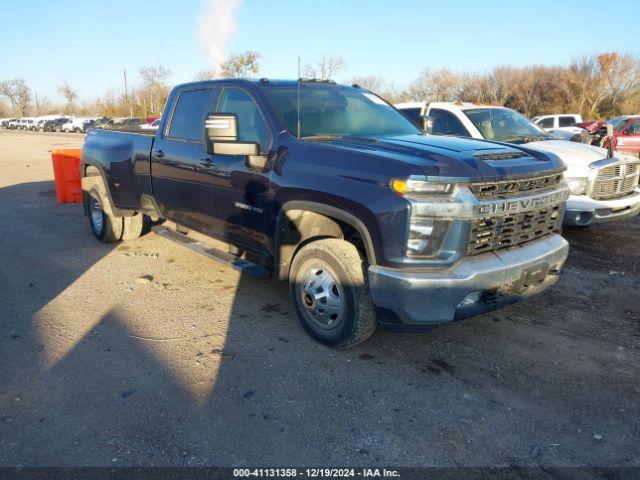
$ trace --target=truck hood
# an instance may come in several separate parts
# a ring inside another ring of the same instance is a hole
[[[413,173],[461,181],[472,181],[493,180],[542,174],[564,170],[564,166],[558,157],[552,153],[531,149],[527,146],[511,145],[488,141],[455,137],[427,135],[400,135],[380,137],[346,137],[319,142],[325,148],[380,157],[408,164],[413,167]]]
[[[559,140],[545,140],[541,141],[526,143],[527,147],[541,151],[553,153],[560,157],[563,162],[568,166],[576,168],[588,168],[588,165],[595,161],[607,158],[608,154],[607,150],[602,148],[582,143]]]

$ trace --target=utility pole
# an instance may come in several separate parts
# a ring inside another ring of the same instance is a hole
[[[129,109],[130,117],[133,117],[133,110],[131,105],[130,105],[128,93],[127,80],[127,76],[126,69],[123,69],[124,77],[124,81],[125,101],[125,106],[130,108]]]
[[[36,114],[39,115],[40,115],[40,110],[38,96],[37,92],[35,92],[35,96],[36,110]]]
[[[124,85],[125,103],[129,104],[128,103],[128,93],[127,82],[127,78],[126,69],[123,70],[124,78]]]

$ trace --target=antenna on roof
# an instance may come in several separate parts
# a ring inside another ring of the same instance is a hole
[[[298,65],[297,88],[297,136],[299,140],[301,137],[300,110],[300,93],[301,71],[301,61],[298,55]]]

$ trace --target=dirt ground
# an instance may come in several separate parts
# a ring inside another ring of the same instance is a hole
[[[564,232],[572,247],[561,281],[547,293],[520,304],[421,334],[400,334],[378,331],[370,341],[349,351],[335,352],[316,343],[303,332],[291,308],[286,284],[252,279],[151,234],[137,240],[110,247],[93,239],[80,204],[56,205],[50,149],[80,147],[82,135],[23,133],[0,130],[0,465],[9,466],[187,466],[290,465],[497,466],[640,466],[640,298],[640,220]]]

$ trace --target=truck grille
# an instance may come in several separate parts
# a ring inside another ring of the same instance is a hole
[[[633,192],[638,186],[640,175],[640,163],[621,163],[603,168],[599,170],[594,183],[592,197],[595,199],[611,199],[625,196]]]
[[[473,183],[468,186],[477,199],[498,198],[515,195],[523,193],[531,193],[540,190],[557,188],[563,180],[563,174],[554,174],[545,176],[530,178],[503,181],[482,183]]]
[[[468,248],[468,254],[473,255],[519,245],[545,236],[560,231],[561,227],[563,208],[562,204],[502,217],[490,217],[473,221],[471,225],[471,230]]]

